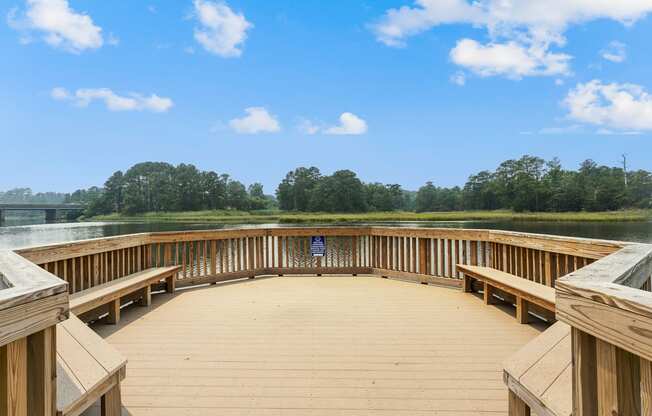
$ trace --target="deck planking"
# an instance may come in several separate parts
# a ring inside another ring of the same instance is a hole
[[[123,312],[123,321],[117,326],[96,326],[99,333],[128,358],[127,376],[122,385],[123,415],[303,415],[411,415],[507,415],[507,390],[502,381],[502,362],[541,332],[541,327],[515,323],[512,311],[485,307],[481,298],[450,289],[371,277],[342,277],[292,277],[266,278],[184,290],[154,297],[151,309],[131,307]],[[98,414],[99,407],[93,407],[87,414]]]

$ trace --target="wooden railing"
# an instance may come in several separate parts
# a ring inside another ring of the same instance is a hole
[[[0,251],[0,341],[0,415],[39,415],[54,416],[56,412],[56,363],[55,359],[56,337],[55,325],[68,318],[68,293],[66,283],[18,255],[10,251]]]
[[[78,292],[151,267],[179,265],[178,287],[267,274],[285,274],[372,273],[390,277],[457,286],[461,277],[456,264],[482,265],[499,269],[554,288],[557,279],[619,249],[623,245],[616,242],[580,239],[486,230],[371,227],[308,227],[304,228],[273,228],[151,233],[105,238],[19,250],[21,255],[69,283],[70,294]],[[310,252],[310,236],[326,236],[327,250],[325,257],[311,257]]]
[[[600,260],[559,280],[557,286],[557,318],[572,326],[573,382],[573,406],[575,415],[652,415],[652,301],[652,296],[649,292],[652,273],[652,245],[634,244],[625,247],[615,253]]]
[[[652,271],[652,246],[648,245],[490,230],[372,227],[310,227],[304,228],[270,228],[148,233],[98,239],[24,249],[5,254],[0,264],[0,302],[0,327],[9,326],[12,332],[29,336],[45,329],[29,323],[30,333],[14,330],[11,315],[4,314],[3,295],[15,285],[7,276],[23,276],[26,280],[51,281],[57,275],[68,284],[56,279],[56,289],[75,293],[151,267],[178,265],[177,287],[189,286],[264,275],[307,274],[369,274],[459,287],[461,275],[456,264],[488,266],[557,289],[557,317],[573,327],[574,405],[576,415],[609,415],[652,414],[652,294],[639,288],[649,288]],[[7,347],[19,338],[5,336],[6,331],[0,331],[5,368],[20,360],[25,344]],[[310,236],[325,236],[327,249],[325,257],[311,257]],[[51,325],[66,314],[61,307],[46,320]],[[5,369],[0,378],[13,373]]]

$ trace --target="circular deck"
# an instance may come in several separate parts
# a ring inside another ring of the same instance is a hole
[[[451,289],[377,278],[378,277],[297,277],[263,278],[179,291],[173,295],[162,294],[154,297],[151,309],[131,307],[124,310],[122,322],[117,326],[96,325],[95,329],[129,359],[128,370],[122,388],[124,415],[225,415],[275,415],[292,416],[321,415],[451,415],[507,414],[507,390],[502,381],[502,361],[540,333],[541,327],[517,324],[511,310],[485,306],[479,297]],[[87,414],[95,414],[98,409],[93,407]]]

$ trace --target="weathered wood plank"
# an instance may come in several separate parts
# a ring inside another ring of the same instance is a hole
[[[52,326],[31,335],[27,339],[27,376],[29,381],[28,386],[28,416],[54,416],[56,412],[56,329]]]
[[[27,338],[21,338],[0,347],[0,414],[10,416],[27,416],[28,406],[28,399],[27,358]]]

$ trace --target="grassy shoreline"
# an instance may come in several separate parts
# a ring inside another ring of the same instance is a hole
[[[418,213],[410,212],[379,212],[354,214],[340,213],[297,213],[276,211],[262,212],[222,211],[168,212],[147,213],[134,215],[112,214],[86,218],[87,221],[125,222],[175,222],[182,223],[186,222],[227,223],[276,223],[287,224],[389,222],[405,221],[409,222],[430,221],[535,221],[566,222],[572,221],[591,222],[636,221],[647,221],[652,220],[652,210],[633,210],[606,212],[527,213],[518,213],[500,210],[502,211],[465,211]]]

